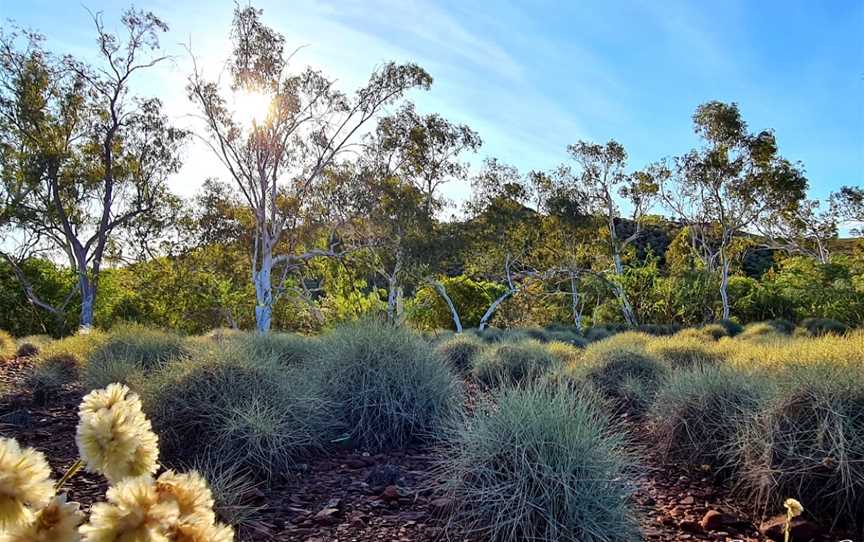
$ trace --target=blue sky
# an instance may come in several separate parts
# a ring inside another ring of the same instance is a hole
[[[633,168],[686,151],[696,143],[689,119],[698,104],[711,100],[737,101],[752,130],[774,128],[784,156],[803,163],[811,182],[811,196],[822,198],[842,184],[864,185],[864,1],[730,1],[718,2],[634,1],[526,2],[484,1],[296,1],[256,1],[265,12],[265,21],[286,35],[288,46],[303,46],[294,63],[320,67],[348,91],[362,83],[374,67],[388,60],[418,62],[436,78],[431,92],[412,95],[421,110],[440,112],[452,120],[467,123],[479,132],[485,144],[473,163],[493,155],[524,170],[552,168],[566,159],[565,146],[581,138],[601,142],[613,137],[626,146]],[[142,93],[160,95],[179,124],[193,124],[183,88],[190,61],[181,44],[186,43],[213,73],[228,54],[227,36],[234,2],[227,0],[191,1],[139,0],[138,7],[152,10],[167,20],[172,30],[162,41],[175,60],[135,81]],[[79,1],[0,0],[0,16],[42,31],[53,49],[90,56],[94,48],[92,23]],[[206,176],[224,176],[224,172],[198,143],[187,149],[187,165],[172,182],[179,192],[190,195]],[[116,27],[122,2],[83,0],[88,9],[104,11],[108,24]],[[466,196],[467,185],[448,186],[448,195],[457,200]]]

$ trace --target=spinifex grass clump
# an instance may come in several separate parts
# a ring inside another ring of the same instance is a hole
[[[223,342],[231,342],[247,350],[250,356],[259,359],[275,359],[284,365],[294,365],[308,362],[316,356],[319,340],[294,333],[278,333],[274,332],[263,335],[256,333],[245,333],[223,339]]]
[[[861,367],[834,367],[821,364],[792,370],[780,393],[755,416],[742,433],[740,444],[741,454],[741,487],[760,505],[777,508],[786,496],[795,494],[809,512],[828,521],[864,524],[864,393],[864,380]]]
[[[475,335],[462,333],[464,334],[454,335],[444,340],[437,345],[436,350],[437,355],[452,368],[461,373],[467,373],[471,371],[476,358],[485,347],[485,343]]]
[[[325,396],[335,402],[335,414],[347,432],[347,442],[354,446],[371,450],[399,448],[433,437],[439,431],[442,424],[461,407],[462,389],[454,371],[438,358],[427,343],[407,329],[372,321],[367,321],[338,328],[321,339],[320,358],[311,366],[324,389]]]
[[[189,463],[207,456],[220,464],[246,468],[261,478],[269,479],[323,448],[337,435],[338,421],[335,417],[332,403],[326,399],[317,380],[300,368],[284,367],[276,357],[252,358],[242,345],[206,344],[197,347],[188,357],[172,360],[160,370],[133,382],[144,396],[147,410],[162,440],[164,456],[174,463]]]
[[[597,406],[597,398],[589,391],[535,385],[499,390],[493,400],[480,406],[475,416],[455,428],[445,450],[439,474],[455,504],[448,528],[454,531],[496,542],[532,540],[627,541],[640,539],[637,526],[630,512],[628,475],[632,467],[622,432],[610,428],[610,419]]]
[[[686,368],[701,365],[714,365],[722,362],[722,356],[716,349],[712,348],[713,344],[705,340],[690,336],[675,335],[671,337],[656,338],[646,345],[646,351],[655,356],[672,368]]]
[[[585,379],[624,411],[638,415],[644,413],[653,400],[655,394],[666,375],[667,371],[662,362],[645,351],[640,337],[626,337],[627,333],[590,345],[585,351],[580,360],[567,368],[570,378]],[[607,343],[621,336],[614,344]]]
[[[508,385],[531,381],[560,363],[560,359],[553,354],[546,345],[534,340],[524,340],[519,342],[498,344],[482,352],[475,361],[472,373],[475,379],[487,386]]]
[[[709,465],[716,474],[728,475],[737,460],[737,437],[740,429],[761,404],[768,393],[769,384],[766,379],[728,368],[713,366],[698,366],[688,370],[675,371],[660,388],[648,414],[652,435],[660,451],[668,460],[684,462],[690,465]]]
[[[173,333],[138,325],[130,324],[116,327],[110,331],[103,343],[96,348],[88,355],[82,376],[86,386],[91,389],[101,387],[113,382],[128,382],[133,375],[140,372],[147,373],[159,367],[171,359],[181,355],[185,349],[182,337]]]
[[[736,336],[736,339],[757,342],[768,342],[780,340],[787,338],[788,334],[770,322],[759,322],[746,325],[741,333]]]
[[[0,329],[0,362],[14,358],[16,356],[17,348],[15,340],[9,333],[4,330]]]

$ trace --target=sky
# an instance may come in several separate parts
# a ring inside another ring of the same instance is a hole
[[[361,85],[375,67],[387,61],[417,62],[435,78],[431,91],[410,94],[421,112],[438,112],[454,122],[469,124],[485,142],[472,164],[492,155],[525,171],[550,169],[566,161],[566,145],[581,139],[603,142],[614,138],[626,147],[634,170],[659,159],[684,153],[698,143],[690,119],[698,104],[711,100],[737,102],[751,130],[774,129],[783,156],[803,164],[810,182],[810,197],[824,198],[842,185],[864,185],[864,3],[860,0],[666,1],[491,1],[370,0],[366,1],[258,0],[254,5],[264,10],[264,21],[285,35],[288,49],[300,48],[291,62],[298,69],[310,64],[336,79],[338,88],[349,92]],[[161,43],[174,59],[140,75],[133,83],[140,94],[160,96],[177,125],[193,128],[197,125],[183,87],[191,69],[190,49],[209,76],[217,76],[229,54],[228,35],[234,4],[231,0],[138,0],[136,7],[154,11],[172,27]],[[0,0],[0,16],[46,34],[49,49],[92,58],[95,53],[93,25],[87,10],[102,12],[108,28],[118,28],[123,2],[99,0]],[[170,182],[177,192],[191,196],[207,176],[226,178],[226,173],[202,143],[194,142],[185,149],[185,166]],[[468,196],[467,182],[447,185],[445,193],[456,202]]]

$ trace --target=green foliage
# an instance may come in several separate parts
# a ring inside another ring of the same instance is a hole
[[[742,434],[740,445],[741,455],[740,488],[756,502],[777,509],[786,496],[795,495],[809,513],[830,522],[854,523],[861,520],[860,512],[864,503],[864,384],[860,365],[852,367],[826,366],[799,368],[793,371],[779,394],[755,416]]]
[[[45,311],[31,304],[28,300],[21,285],[9,264],[4,260],[0,260],[0,329],[4,329],[17,337],[35,334],[46,334],[58,336],[74,328],[77,321],[78,299],[74,298],[61,318],[57,318]],[[20,263],[23,273],[32,286],[35,294],[42,300],[54,306],[61,306],[74,284],[74,274],[67,269],[48,260],[32,258]]]
[[[641,539],[628,501],[632,486],[627,482],[632,466],[622,431],[613,428],[607,415],[597,408],[597,397],[587,391],[533,386],[518,388],[506,388],[495,395],[494,400],[482,404],[475,416],[456,427],[443,454],[440,476],[456,503],[450,527],[461,538],[469,535],[496,542],[514,542],[524,540],[634,541]]]
[[[398,448],[435,438],[443,423],[461,408],[462,394],[460,383],[453,372],[420,337],[406,329],[372,321],[366,321],[340,327],[322,337],[319,357],[312,365],[316,377],[320,382],[326,397],[335,403],[335,416],[342,424],[352,446],[375,451]]]
[[[83,372],[83,380],[88,389],[97,389],[114,382],[127,383],[132,376],[139,373],[149,373],[163,365],[171,359],[182,355],[184,351],[184,340],[179,335],[134,324],[125,324],[113,328],[102,343],[87,356]]]
[[[473,335],[462,333],[464,334],[455,335],[444,340],[436,346],[436,353],[452,368],[460,373],[466,373],[470,372],[479,353],[484,349],[485,345],[480,339]]]
[[[675,371],[660,388],[648,414],[653,439],[667,460],[681,461],[694,466],[709,465],[716,474],[726,475],[733,471],[738,458],[738,434],[740,429],[761,404],[768,392],[768,383],[766,379],[723,367],[701,365],[688,370]]]
[[[172,359],[160,368],[146,376],[139,374],[132,378],[131,386],[141,393],[146,412],[152,420],[165,458],[172,462],[193,463],[207,458],[222,467],[236,467],[247,469],[257,477],[269,480],[281,475],[298,462],[324,449],[340,430],[333,403],[326,398],[319,381],[304,368],[284,366],[275,356],[255,358],[244,347],[231,344],[202,344],[197,345],[187,356]]]
[[[501,285],[493,282],[472,279],[464,275],[453,277],[446,277],[439,280],[458,310],[463,328],[470,328],[478,326],[483,315],[493,301],[504,292],[505,288]],[[407,310],[408,314],[408,320],[419,329],[455,329],[449,308],[438,292],[431,285],[425,285],[417,290]]]
[[[483,351],[476,359],[472,371],[472,376],[480,382],[489,387],[500,385],[511,385],[529,382],[536,379],[546,371],[555,367],[561,362],[545,345],[535,340],[530,339],[517,342],[507,342],[492,346]]]

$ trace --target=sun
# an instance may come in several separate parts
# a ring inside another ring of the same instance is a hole
[[[250,126],[258,124],[267,119],[270,113],[273,100],[273,94],[264,92],[256,90],[242,89],[234,92],[234,110],[235,118],[244,124]]]

